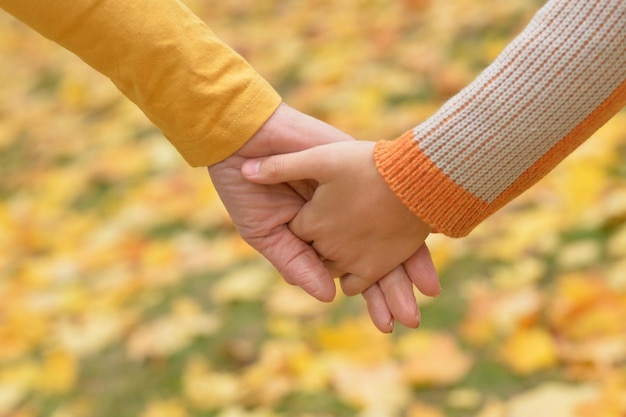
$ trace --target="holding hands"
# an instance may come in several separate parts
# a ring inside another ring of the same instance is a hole
[[[393,195],[377,172],[372,157],[373,143],[357,141],[337,129],[282,104],[262,128],[237,152],[209,169],[214,184],[242,237],[269,260],[290,284],[297,285],[321,301],[331,301],[336,293],[333,277],[340,277],[341,288],[348,295],[363,294],[371,317],[378,330],[392,332],[395,320],[408,327],[417,327],[420,321],[419,312],[413,291],[413,284],[425,295],[434,296],[440,292],[438,278],[424,240],[431,229],[413,214]]]
[[[70,51],[107,77],[152,120],[192,166],[208,166],[213,183],[241,236],[275,266],[287,282],[299,286],[322,302],[334,299],[336,276],[347,295],[364,294],[372,320],[381,331],[391,332],[395,320],[409,327],[418,327],[420,317],[412,286],[427,295],[437,295],[441,288],[424,240],[432,230],[395,197],[374,166],[372,142],[358,142],[339,130],[280,103],[281,97],[241,56],[217,38],[205,24],[178,0],[122,1],[74,1],[0,0],[0,7]],[[402,197],[417,210],[428,208],[422,215],[450,236],[460,237],[536,182],[626,105],[626,1],[618,0],[600,2],[550,0],[526,28],[476,80],[445,103],[438,112],[387,147],[394,150],[384,174],[392,180],[407,173],[418,180]],[[560,31],[554,31],[554,22],[559,22]]]
[[[314,180],[318,185],[312,197],[289,223],[289,228],[294,234],[310,244],[322,258],[325,266],[334,277],[341,277],[342,290],[348,295],[359,294],[375,283],[382,276],[404,262],[420,248],[430,231],[430,227],[413,214],[391,191],[377,171],[372,156],[374,142],[350,141],[323,145],[295,153],[245,161],[242,167],[243,176],[250,181],[263,184],[278,184],[301,180]],[[428,287],[436,283],[426,281],[421,289],[431,293],[437,289]],[[416,285],[422,285],[417,279]]]

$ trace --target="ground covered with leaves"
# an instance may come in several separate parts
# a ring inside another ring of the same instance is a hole
[[[619,114],[551,174],[464,239],[454,240],[436,234],[428,239],[442,279],[443,293],[435,300],[420,298],[423,324],[419,330],[396,329],[392,335],[379,334],[368,320],[363,299],[340,297],[332,304],[321,304],[283,282],[273,269],[238,238],[203,169],[191,169],[144,116],[105,79],[74,57],[4,14],[0,16],[0,375],[0,416],[103,417],[425,417],[458,416],[493,417],[542,416],[617,417],[626,415],[626,113]],[[186,3],[273,83],[288,103],[365,140],[391,139],[426,118],[491,62],[540,7],[543,1],[365,0],[239,0],[216,2],[194,0]]]

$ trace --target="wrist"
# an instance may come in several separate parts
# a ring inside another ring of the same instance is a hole
[[[291,107],[285,103],[281,103],[276,110],[254,135],[235,153],[246,158],[267,156],[277,154],[294,152],[310,148],[314,146],[341,141],[354,140],[351,136],[331,126],[324,122],[307,115]]]

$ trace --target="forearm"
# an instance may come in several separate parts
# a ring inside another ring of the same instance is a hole
[[[539,12],[529,25],[475,81],[448,102],[432,117],[394,142],[380,142],[374,151],[378,169],[397,196],[416,214],[436,229],[451,236],[464,236],[488,216],[535,183],[585,140],[626,104],[626,3],[621,0],[592,1],[580,0],[551,0]]]
[[[173,144],[192,166],[210,165],[225,158],[245,143],[272,114],[280,102],[280,97],[269,85],[246,61],[218,39],[212,31],[181,3],[175,0],[143,0],[139,2],[120,0],[59,0],[53,1],[31,0],[0,0],[1,7],[48,38],[73,52],[91,66],[111,79],[116,86],[139,107]]]

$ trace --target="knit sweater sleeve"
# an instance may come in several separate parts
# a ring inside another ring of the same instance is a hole
[[[419,217],[444,234],[455,237],[464,236],[483,220],[539,180],[626,104],[626,2],[622,0],[550,0],[539,11],[527,27],[478,78],[450,100],[433,116],[394,141],[380,142],[375,146],[375,159],[379,171],[396,195]]]
[[[73,52],[91,66],[111,79],[116,86],[141,109],[172,143],[187,161],[192,166],[210,165],[224,159],[245,143],[262,125],[278,107],[280,98],[267,82],[240,56],[218,39],[209,28],[178,0],[144,0],[138,1],[116,0],[0,0],[0,7],[45,36]]]

